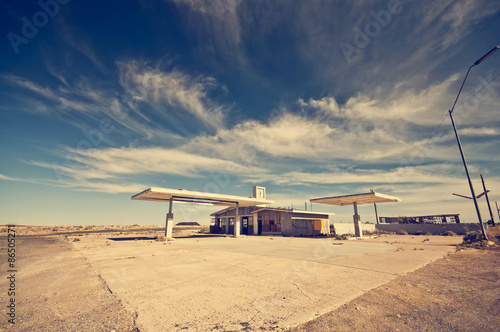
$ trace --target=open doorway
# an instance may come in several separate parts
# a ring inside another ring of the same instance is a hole
[[[241,234],[248,235],[248,217],[242,217],[241,220]]]

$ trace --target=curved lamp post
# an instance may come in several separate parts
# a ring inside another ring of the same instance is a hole
[[[478,60],[471,66],[469,68],[460,89],[453,105],[449,113],[460,152],[471,192],[478,218],[479,223],[482,231],[483,236],[487,241],[487,236],[485,230],[476,198],[473,187],[470,177],[466,161],[463,151],[461,143],[455,125],[452,114],[460,94],[470,71],[473,67],[479,64],[494,53],[500,49],[500,47],[496,46],[486,54]]]

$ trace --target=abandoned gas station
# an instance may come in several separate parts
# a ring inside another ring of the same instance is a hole
[[[269,207],[275,202],[266,199],[266,191],[265,187],[253,186],[253,197],[248,197],[191,191],[179,189],[149,188],[133,196],[131,200],[143,200],[169,203],[169,208],[166,218],[165,237],[171,238],[173,225],[173,202],[177,202],[221,206],[227,207],[211,214],[210,232],[214,234],[232,234],[236,237],[242,235],[271,235],[294,236],[314,236],[330,234],[330,226],[334,213],[306,211],[284,208]],[[368,193],[330,197],[311,199],[310,201],[316,203],[341,206],[348,205],[354,205],[354,222],[355,236],[360,237],[362,233],[359,222],[361,217],[358,215],[357,204],[374,204],[392,202],[400,202],[399,198],[372,192]]]

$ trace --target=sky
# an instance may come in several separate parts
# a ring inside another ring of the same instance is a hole
[[[253,185],[267,187],[267,198],[275,201],[274,206],[304,209],[309,199],[374,191],[402,198],[400,203],[378,205],[379,216],[403,216],[458,213],[465,222],[478,221],[473,202],[451,194],[471,195],[448,112],[452,107],[468,68],[500,42],[500,0],[414,1],[406,0],[308,1],[176,0],[150,1],[7,0],[0,3],[1,50],[0,59],[0,223],[40,225],[164,224],[168,204],[130,200],[132,195],[151,187],[182,189],[251,197]],[[500,194],[500,51],[472,68],[453,112],[476,194],[483,192],[479,174],[483,174],[494,214]],[[196,221],[206,225],[218,207],[174,204],[174,221]],[[336,221],[352,222],[352,207],[337,207],[314,204],[312,210],[334,212]],[[373,205],[360,206],[361,221],[375,221]],[[478,201],[483,221],[490,218],[484,195]]]

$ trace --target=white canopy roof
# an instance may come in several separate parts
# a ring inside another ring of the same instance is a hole
[[[171,200],[181,202],[196,203],[217,205],[234,206],[237,202],[240,207],[272,204],[275,202],[270,200],[245,197],[212,193],[199,192],[180,189],[154,188],[149,188],[133,196],[132,195],[132,200],[139,200],[154,201],[167,202]]]
[[[352,205],[355,203],[359,204],[383,203],[392,202],[398,202],[402,200],[395,197],[374,192],[370,193],[366,193],[349,195],[341,196],[320,198],[310,199],[311,202],[316,203],[341,206]]]

